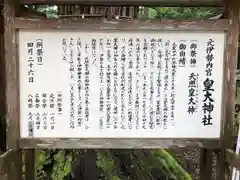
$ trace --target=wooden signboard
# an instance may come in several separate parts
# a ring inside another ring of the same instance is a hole
[[[229,3],[228,20],[198,21],[112,21],[64,20],[39,20],[35,19],[15,18],[14,0],[6,0],[5,5],[5,63],[6,81],[7,129],[7,143],[9,149],[17,149],[16,164],[11,163],[11,169],[10,176],[21,177],[21,173],[17,166],[22,158],[19,149],[51,148],[159,148],[194,146],[206,148],[221,148],[218,158],[220,162],[218,175],[217,179],[224,179],[225,165],[225,148],[231,148],[231,137],[233,114],[235,85],[237,44],[239,28],[239,7],[237,1]],[[73,1],[63,1],[21,1],[27,4],[69,4],[74,2],[78,4],[125,5],[148,5],[152,4],[170,6],[223,6],[223,0],[162,1],[154,0],[145,2],[141,0],[131,1],[120,0],[116,1],[105,0]],[[205,160],[209,160],[212,154],[211,150],[203,150],[202,168],[201,179],[211,179],[211,162],[205,165]],[[227,162],[237,159],[227,155]],[[32,162],[24,167],[34,167]],[[35,155],[32,150],[29,155]]]
[[[45,28],[40,31],[34,27],[42,27],[37,22],[17,19],[18,36],[20,99],[20,147],[27,147],[44,146],[49,148],[54,147],[64,148],[69,142],[72,148],[101,146],[102,147],[169,147],[176,144],[177,139],[183,139],[177,143],[188,145],[193,140],[197,146],[204,146],[204,139],[213,140],[207,145],[217,147],[222,136],[223,120],[222,105],[224,101],[223,92],[225,82],[224,65],[225,33],[227,29],[225,21],[219,21],[212,26],[211,22],[202,22],[205,29],[201,31],[194,26],[184,26],[185,22],[168,25],[168,22],[150,21],[146,22],[132,21],[123,22],[119,21],[103,21],[99,20],[93,21],[77,20],[76,27],[74,19],[71,23],[71,31],[67,25],[59,26],[51,20],[45,20]],[[172,26],[178,27],[173,31],[164,31]],[[62,27],[58,31],[54,27]]]

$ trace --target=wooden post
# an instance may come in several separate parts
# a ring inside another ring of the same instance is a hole
[[[202,148],[201,147],[200,160],[200,180],[211,180],[212,178],[212,160],[213,150]]]
[[[5,40],[4,38],[5,44],[5,79],[6,95],[7,127],[7,149],[14,150],[13,158],[10,164],[9,162],[8,175],[8,180],[18,180],[22,179],[22,172],[21,174],[22,166],[21,161],[22,155],[18,145],[19,131],[19,99],[18,66],[17,55],[16,42],[15,17],[17,14],[18,4],[18,0],[4,0],[4,32]]]
[[[36,173],[35,158],[35,150],[33,149],[27,149],[29,150],[24,150],[24,155],[25,171],[25,180],[35,180],[36,178]]]
[[[236,76],[238,49],[238,40],[239,28],[240,8],[240,2],[237,0],[229,0],[227,6],[227,14],[226,14],[229,20],[229,26],[230,28],[227,35],[227,44],[226,42],[227,49],[226,58],[227,58],[225,71],[228,75],[228,79],[225,79],[227,86],[225,89],[225,93],[227,97],[226,104],[225,108],[226,108],[226,121],[224,129],[225,136],[224,141],[226,146],[229,146],[226,148],[232,148],[233,146],[233,139],[232,137],[233,125],[235,110],[235,105],[236,83]]]
[[[0,111],[0,154],[4,152],[5,152],[6,148],[6,117],[5,119],[6,108],[5,106],[1,106]],[[0,67],[4,68],[4,23],[3,8],[3,4],[0,4],[0,8],[1,12],[0,17]],[[0,102],[2,105],[6,104],[5,101],[5,88],[1,88],[0,91]],[[5,85],[5,75],[3,70],[1,70],[0,73],[0,87],[4,87]]]
[[[229,21],[229,30],[227,36],[226,47],[227,49],[225,57],[226,57],[225,66],[225,72],[229,77],[223,81],[226,85],[224,91],[226,101],[222,104],[226,105],[223,107],[224,112],[223,113],[225,118],[224,131],[224,138],[221,151],[218,155],[217,164],[217,180],[223,180],[228,179],[227,175],[228,169],[228,165],[225,161],[226,153],[226,148],[233,148],[233,140],[232,136],[234,119],[235,102],[236,86],[236,70],[237,66],[238,44],[239,25],[240,11],[240,2],[237,0],[227,0],[226,3],[226,10],[225,15]]]

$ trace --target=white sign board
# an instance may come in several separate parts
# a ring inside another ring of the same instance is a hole
[[[223,76],[224,33],[216,32],[131,32],[113,31],[107,32],[98,31],[92,32],[54,31],[19,31],[20,108],[21,138],[31,137],[40,138],[46,137],[53,138],[219,138],[221,126],[221,111]]]

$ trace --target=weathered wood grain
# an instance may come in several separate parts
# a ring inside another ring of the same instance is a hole
[[[20,124],[19,121],[19,94],[18,71],[17,48],[16,42],[15,17],[16,1],[14,0],[7,0],[5,1],[4,10],[4,32],[5,40],[4,38],[5,46],[5,76],[6,96],[5,94],[6,99],[7,121],[7,147],[10,149],[17,149],[18,147],[18,142],[17,140],[20,134],[19,133]]]
[[[225,2],[227,2],[225,14],[226,18],[228,18],[229,22],[229,30],[226,39],[225,49],[225,54],[224,83],[223,99],[222,116],[225,122],[224,127],[224,139],[221,150],[218,156],[217,169],[218,169],[217,180],[225,180],[227,175],[229,177],[228,166],[225,161],[226,155],[226,148],[233,148],[233,142],[234,140],[232,136],[233,131],[234,117],[235,113],[235,109],[236,81],[237,58],[238,52],[238,41],[239,29],[240,7],[240,0],[229,0]]]
[[[186,30],[203,31],[228,31],[229,27],[228,21],[224,19],[216,20],[198,20],[194,21],[188,20],[183,20],[179,21],[175,20],[120,20],[111,20],[111,21],[104,19],[72,19],[66,18],[68,19],[41,19],[31,18],[33,19],[27,18],[16,18],[15,20],[17,29],[27,29],[38,30],[43,29],[47,29],[78,30],[141,30],[155,30],[176,31],[183,30],[188,31]]]
[[[232,148],[233,146],[233,140],[234,140],[232,136],[233,128],[233,124],[235,112],[236,92],[236,81],[238,54],[238,42],[239,28],[240,22],[239,24],[240,12],[240,1],[236,0],[229,0],[228,3],[228,8],[226,13],[229,20],[229,30],[226,38],[227,38],[225,46],[225,66],[224,73],[225,71],[224,86],[225,84],[224,88],[223,97],[224,95],[223,103],[223,110],[222,110],[225,121],[224,131],[225,135],[225,148]],[[226,106],[224,106],[225,103]]]
[[[19,89],[18,76],[18,67],[17,54],[15,21],[15,16],[19,11],[19,6],[18,1],[14,0],[4,0],[4,31],[5,53],[5,60],[4,65],[5,63],[4,69],[5,75],[6,103],[2,105],[6,107],[6,112],[7,134],[7,149],[9,150],[13,149],[15,153],[14,153],[8,157],[12,160],[8,160],[8,170],[7,174],[8,180],[20,180],[22,175],[22,160],[21,152],[19,149],[18,143],[20,123],[19,122],[19,94],[18,87]]]

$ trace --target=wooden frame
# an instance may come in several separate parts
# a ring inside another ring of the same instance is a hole
[[[77,19],[79,20],[63,19],[54,20],[48,19],[41,19],[41,20],[21,18],[15,18],[15,24],[16,32],[18,29],[33,30],[37,30],[41,29],[50,30],[102,30],[139,30],[146,31],[144,30],[165,31],[210,31],[223,32],[227,33],[229,28],[227,20],[213,20],[191,21],[175,21],[169,20],[165,21],[157,20],[141,20],[143,21],[135,20],[125,20],[109,21],[105,19],[100,20],[98,19],[88,20],[90,19]],[[221,139],[152,139],[109,139],[104,138],[82,139],[57,139],[50,138],[50,139],[40,138],[42,139],[34,138],[21,138],[19,141],[20,148],[24,149],[33,148],[160,148],[183,147],[199,147],[212,148],[212,149],[221,147]],[[223,122],[224,117],[222,117],[222,123]],[[226,65],[227,60],[224,60]],[[227,77],[223,78],[226,79]]]
[[[232,142],[228,142],[231,135],[235,97],[235,77],[237,49],[237,44],[239,29],[239,18],[240,4],[238,0],[231,0],[225,2],[228,7],[229,18],[222,21],[217,20],[209,21],[159,21],[159,28],[164,30],[164,25],[168,25],[169,29],[165,30],[172,30],[177,27],[186,30],[208,30],[213,31],[219,28],[220,31],[228,31],[227,35],[225,61],[225,84],[224,89],[226,108],[223,106],[224,111],[223,116],[225,124],[224,127],[224,136],[219,140],[167,140],[169,139],[151,141],[142,139],[141,141],[133,140],[128,140],[128,143],[123,139],[117,141],[114,139],[93,139],[89,140],[75,139],[19,139],[19,116],[18,67],[18,63],[16,47],[16,33],[15,28],[30,29],[42,28],[53,29],[79,29],[79,20],[47,20],[31,19],[15,18],[16,6],[16,0],[5,0],[4,4],[5,8],[5,49],[6,53],[5,57],[6,95],[7,119],[7,137],[8,151],[0,157],[0,176],[9,180],[21,180],[21,153],[20,148],[69,148],[70,145],[73,148],[104,148],[116,147],[123,148],[167,148],[175,146],[180,147],[188,146],[193,147],[220,148],[218,155],[218,180],[223,180],[226,167],[225,160],[231,165],[236,166],[240,169],[239,160],[239,156],[234,155],[234,153],[226,150],[225,148],[231,148]],[[47,0],[23,0],[21,1],[30,4],[40,3],[45,4],[55,3],[64,4],[74,3],[92,5],[147,5],[178,6],[224,6],[224,0],[135,0],[131,1],[125,0],[60,0],[53,1]],[[208,168],[212,162],[209,159],[212,150],[203,149],[203,153],[202,158],[206,157],[204,163],[208,160]],[[202,180],[211,179],[210,171],[205,168],[200,171],[201,174],[208,173],[205,175],[201,176]],[[1,176],[2,167],[10,164],[8,160],[11,161],[10,169],[4,170],[4,176]],[[30,150],[29,154],[32,159],[34,150]],[[28,162],[28,167],[32,168],[33,162]],[[109,23],[107,27],[114,28],[113,24]],[[31,175],[26,177],[30,180],[34,179]],[[118,28],[124,28],[119,25]],[[128,20],[130,26],[133,27]],[[16,151],[11,150],[16,148]]]

